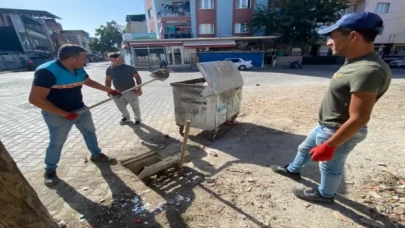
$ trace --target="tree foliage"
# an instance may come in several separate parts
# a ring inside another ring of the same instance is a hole
[[[124,29],[124,27],[118,24],[114,21],[110,21],[112,22],[107,22],[106,25],[102,25],[98,28],[96,30],[96,39],[93,39],[89,44],[90,49],[95,52],[100,52],[102,53],[107,52],[111,52],[119,50],[120,47],[123,39],[122,40],[122,36]]]
[[[313,43],[319,40],[319,36],[316,32],[320,27],[334,22],[342,16],[342,11],[348,7],[346,0],[269,0],[269,6],[257,5],[255,12],[250,23],[253,32],[264,32],[265,35],[276,35],[281,37],[277,41],[288,44],[299,46]]]

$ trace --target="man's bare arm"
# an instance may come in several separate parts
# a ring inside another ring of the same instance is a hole
[[[69,113],[63,110],[58,108],[47,99],[47,97],[50,91],[50,89],[38,86],[32,86],[29,96],[29,102],[37,107],[42,109],[47,112],[55,114],[60,116],[65,117],[69,115]]]
[[[356,92],[351,94],[351,100],[349,108],[349,113],[350,117],[335,133],[326,143],[331,146],[336,147],[340,146],[350,139],[352,137],[362,128],[367,124],[370,119],[373,108],[376,101],[376,93],[368,92]]]
[[[135,77],[136,83],[138,85],[142,84],[142,80],[138,72],[137,72],[133,74],[134,79]]]
[[[112,90],[112,89],[97,82],[93,80],[88,77],[85,81],[84,84],[88,86],[102,91],[109,92]]]
[[[107,75],[105,81],[105,86],[109,88],[111,88],[111,84],[112,80],[110,76]]]

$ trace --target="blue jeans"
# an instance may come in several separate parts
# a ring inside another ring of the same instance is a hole
[[[60,116],[44,111],[42,111],[43,118],[48,127],[50,136],[50,141],[48,147],[46,151],[45,160],[46,167],[44,168],[48,171],[55,170],[60,159],[62,148],[64,144],[73,125],[77,127],[83,136],[86,144],[92,155],[96,156],[100,154],[101,150],[98,145],[97,137],[95,131],[95,127],[93,122],[91,113],[88,111],[81,114],[74,120],[70,121]]]
[[[365,139],[367,135],[367,127],[364,127],[359,131],[350,139],[344,144],[337,148],[331,160],[323,162],[319,162],[319,166],[321,175],[320,185],[318,189],[321,195],[325,197],[333,197],[336,192],[341,181],[342,173],[345,162],[349,154],[355,147],[359,143]],[[294,160],[287,168],[290,172],[301,172],[302,168],[311,160],[310,150],[316,146],[321,144],[329,139],[337,130],[337,128],[331,128],[318,124],[310,133],[304,141],[299,145],[297,154]]]

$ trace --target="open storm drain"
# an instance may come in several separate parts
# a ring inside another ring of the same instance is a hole
[[[121,161],[122,165],[132,171],[140,180],[158,173],[161,171],[166,170],[172,167],[180,168],[178,169],[181,170],[184,163],[191,156],[187,150],[187,141],[190,128],[191,124],[191,120],[186,120],[186,127],[180,154],[172,156],[168,156],[158,152],[154,151],[148,152],[126,160]]]
[[[166,170],[174,166],[178,166],[180,161],[180,154],[173,156],[167,156],[161,153],[152,151],[132,158],[130,158],[121,162],[122,165],[132,171],[141,180],[152,175],[156,174],[161,171]],[[185,154],[185,158],[189,158],[189,154],[187,151]]]

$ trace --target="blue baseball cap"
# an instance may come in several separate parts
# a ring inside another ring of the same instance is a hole
[[[356,29],[364,29],[373,30],[378,32],[382,32],[383,26],[383,21],[380,16],[374,13],[370,12],[356,12],[354,13],[346,14],[333,25],[323,29],[322,29],[317,32],[321,35],[327,35],[339,28],[347,28],[355,30]]]

